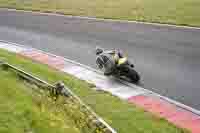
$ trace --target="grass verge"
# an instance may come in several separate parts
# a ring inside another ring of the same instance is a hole
[[[0,7],[17,9],[24,10],[28,10],[46,12],[54,12],[62,14],[71,15],[75,15],[95,17],[104,18],[120,19],[127,20],[134,20],[152,22],[165,23],[183,25],[196,26],[200,26],[200,14],[199,16],[200,8],[200,0],[176,0],[172,1],[166,0],[92,0],[94,1],[88,0],[0,0]]]
[[[104,118],[111,126],[121,133],[147,133],[145,132],[152,133],[184,133],[188,132],[188,131],[176,127],[165,120],[160,118],[158,118],[142,109],[135,106],[131,105],[125,101],[122,101],[118,98],[106,93],[100,92],[95,91],[91,89],[91,85],[74,77],[70,75],[65,74],[49,68],[45,65],[36,63],[22,57],[20,57],[15,54],[2,50],[0,50],[0,59],[1,59],[19,67],[26,71],[30,72],[35,75],[48,82],[53,83],[59,80],[64,81],[66,85],[80,97],[87,104],[98,114]],[[2,89],[2,84],[1,87]]]
[[[10,68],[6,68],[3,64],[0,68],[0,78],[4,79],[0,81],[1,88],[2,86],[0,97],[1,102],[0,103],[1,110],[0,111],[0,117],[2,124],[0,121],[0,132],[7,132],[12,133],[19,132],[32,133],[36,132],[51,133],[63,133],[67,132],[74,133],[107,133],[108,130],[101,125],[97,123],[96,117],[88,110],[72,95],[64,96],[60,95],[56,95],[54,91],[44,84],[33,82],[32,80],[28,80],[23,74],[18,73]]]
[[[0,92],[1,90],[0,97],[0,133],[33,133],[37,132],[48,133],[67,133],[65,132],[72,133],[80,133],[79,129],[75,125],[73,119],[64,113],[63,109],[59,109],[57,104],[45,95],[41,93],[40,94],[34,91],[31,91],[32,86],[23,82],[13,73],[8,71],[3,71],[0,67]]]

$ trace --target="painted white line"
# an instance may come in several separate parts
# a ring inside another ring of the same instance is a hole
[[[125,81],[120,81],[123,82],[128,85],[136,88],[148,91],[147,95],[148,94],[149,95],[153,95],[158,97],[164,100],[177,106],[178,107],[179,107],[195,114],[200,116],[200,110],[195,109],[191,107],[179,102],[165,96],[163,96],[150,90],[143,88],[139,86],[137,86],[133,84],[131,84]]]
[[[90,67],[79,63],[72,60],[68,59],[65,58],[65,61],[69,62],[75,65],[82,67],[81,69],[92,71],[94,75],[93,76],[92,78],[97,78],[92,82],[98,81],[96,86],[101,87],[103,87],[103,90],[108,91],[117,96],[118,96],[123,99],[128,99],[128,98],[133,96],[145,94],[146,95],[153,95],[158,97],[181,108],[189,111],[200,116],[200,111],[198,110],[181,103],[159,94],[149,90],[133,84],[127,82],[119,79],[117,79],[121,82],[114,82],[119,84],[116,84],[110,83],[110,79],[102,75],[102,73]],[[24,49],[33,49],[40,52],[44,53],[48,55],[51,55],[55,57],[61,57],[59,56],[42,51],[34,48],[28,47],[14,43],[8,42],[9,41],[0,40],[1,44],[0,47],[4,42],[6,46],[10,45],[8,44],[13,45],[18,48],[19,47],[23,48]],[[71,69],[67,68],[65,68],[61,71],[68,72],[66,73],[70,72],[69,70]],[[78,75],[81,77],[89,77],[84,74],[82,75]],[[109,88],[104,88],[104,87],[108,87]],[[2,47],[5,48],[7,47]],[[103,82],[104,84],[101,83]],[[123,91],[118,91],[121,90]],[[66,69],[70,69],[68,70]],[[101,80],[99,81],[97,80]],[[123,84],[120,84],[121,83]],[[130,89],[131,88],[133,89]]]
[[[24,48],[23,47],[13,46],[7,45],[4,43],[0,42],[0,48],[7,49],[8,51],[18,53],[24,50]]]
[[[55,57],[64,59],[66,61],[65,64],[65,69],[64,67],[61,71],[71,74],[83,80],[87,81],[96,85],[97,89],[100,89],[109,92],[114,95],[117,96],[122,99],[127,99],[132,96],[144,94],[146,93],[146,91],[139,89],[135,89],[137,88],[130,87],[120,82],[116,82],[115,80],[117,79],[112,79],[105,76],[100,72],[90,67],[79,63],[53,54],[47,53],[43,51],[30,47],[24,46],[19,44],[13,43],[6,41],[0,40],[0,42],[5,43],[5,48],[14,46],[15,47],[20,47],[24,48],[25,51],[22,52],[31,51],[37,51],[41,53],[43,53],[52,57]],[[90,73],[90,77],[85,75],[89,75]]]
[[[144,93],[147,92],[140,89],[136,89],[131,87],[126,87],[128,86],[121,83],[115,81],[110,78],[106,77],[95,72],[91,70],[89,70],[80,66],[65,66],[67,67],[62,70],[63,71],[67,73],[71,74],[79,78],[94,84],[96,85],[97,89],[100,88],[102,90],[109,92],[114,95],[119,97],[123,99],[127,99],[131,96],[136,95],[146,94]]]
[[[186,29],[193,29],[200,30],[200,27],[190,26],[179,25],[171,24],[160,23],[146,22],[134,20],[127,20],[111,19],[99,18],[91,17],[81,16],[65,15],[59,14],[55,12],[55,14],[52,10],[52,13],[48,13],[35,11],[31,11],[19,10],[7,8],[0,8],[0,10],[6,10],[16,12],[22,12],[36,14],[37,16],[37,14],[49,16],[59,16],[69,18],[85,19],[90,20],[100,21],[107,22],[111,22],[128,23],[134,23],[139,24],[150,25],[154,26],[167,27],[177,28]]]

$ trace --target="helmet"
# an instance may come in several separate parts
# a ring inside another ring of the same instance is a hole
[[[102,48],[98,48],[97,46],[96,51],[96,55],[100,55],[99,54],[103,53],[103,49]]]

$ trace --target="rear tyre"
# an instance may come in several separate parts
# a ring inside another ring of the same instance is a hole
[[[134,69],[130,68],[127,76],[132,82],[137,83],[140,81],[140,76]]]

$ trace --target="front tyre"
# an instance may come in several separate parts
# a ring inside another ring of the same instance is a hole
[[[140,81],[140,76],[134,69],[130,68],[128,74],[127,72],[127,76],[132,82],[137,83]]]

